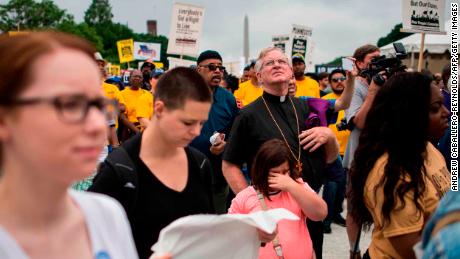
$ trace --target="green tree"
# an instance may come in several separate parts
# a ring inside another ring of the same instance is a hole
[[[116,42],[123,39],[127,39],[134,38],[134,33],[128,26],[118,23],[109,23],[104,25],[100,24],[95,26],[96,31],[103,41],[103,51],[101,51],[102,55],[106,59],[110,62],[117,63],[119,62],[118,56],[118,52]]]
[[[73,21],[69,21],[61,24],[57,27],[57,30],[73,34],[81,37],[84,38],[92,43],[99,52],[102,52],[104,49],[103,43],[103,39],[99,36],[95,29],[84,22],[77,24],[76,25]]]
[[[33,0],[10,0],[9,2],[0,6],[0,30],[4,31],[17,30],[28,30],[48,28],[55,28],[61,24],[61,23],[73,21],[73,16],[66,13],[66,11],[61,9],[50,0],[44,0],[40,2],[36,2]]]
[[[87,24],[92,26],[112,23],[113,14],[112,13],[112,8],[109,2],[109,0],[93,0],[90,6],[85,13],[84,19]]]
[[[402,23],[395,25],[391,32],[386,35],[386,36],[379,38],[379,40],[377,42],[377,46],[380,47],[384,46],[391,43],[409,36],[414,33],[406,33],[400,32],[400,30],[402,27]]]

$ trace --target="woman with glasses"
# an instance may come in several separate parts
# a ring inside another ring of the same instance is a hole
[[[110,198],[102,195],[76,192],[68,189],[71,183],[89,176],[94,168],[106,138],[106,113],[107,103],[103,97],[100,87],[100,74],[93,57],[94,48],[85,41],[76,37],[60,33],[44,32],[34,32],[12,37],[5,35],[0,37],[0,227],[0,258],[137,258],[126,217],[120,205]]]
[[[380,89],[367,116],[351,170],[351,189],[349,195],[351,199],[351,214],[353,219],[367,228],[374,224],[371,243],[368,250],[370,258],[415,258],[412,246],[420,240],[423,228],[435,210],[439,201],[450,187],[450,176],[443,157],[433,144],[434,140],[442,136],[448,125],[448,111],[444,105],[441,93],[429,78],[420,73],[400,73],[392,76]]]

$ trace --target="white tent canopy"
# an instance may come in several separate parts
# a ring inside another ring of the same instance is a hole
[[[450,42],[449,35],[429,34],[425,34],[424,50],[430,53],[438,54],[442,54],[446,51],[450,51]],[[416,33],[397,41],[403,44],[405,48],[407,53],[418,53],[420,49],[421,39],[421,33]],[[384,46],[380,48],[382,54],[387,55],[390,53],[395,53],[392,42],[389,44]]]

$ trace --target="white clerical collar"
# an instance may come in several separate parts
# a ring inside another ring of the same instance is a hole
[[[286,96],[280,96],[280,102],[285,102],[286,98]]]

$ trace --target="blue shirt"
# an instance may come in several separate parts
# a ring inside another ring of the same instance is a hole
[[[223,176],[221,167],[222,163],[222,155],[217,156],[212,154],[209,149],[211,148],[210,138],[215,132],[224,133],[227,140],[234,120],[239,111],[236,104],[236,100],[233,95],[222,87],[215,87],[213,95],[213,102],[209,114],[208,119],[202,128],[200,135],[195,138],[191,143],[190,146],[194,147],[206,155],[209,159],[213,168],[214,178],[214,182],[218,184],[224,184],[226,182]]]

